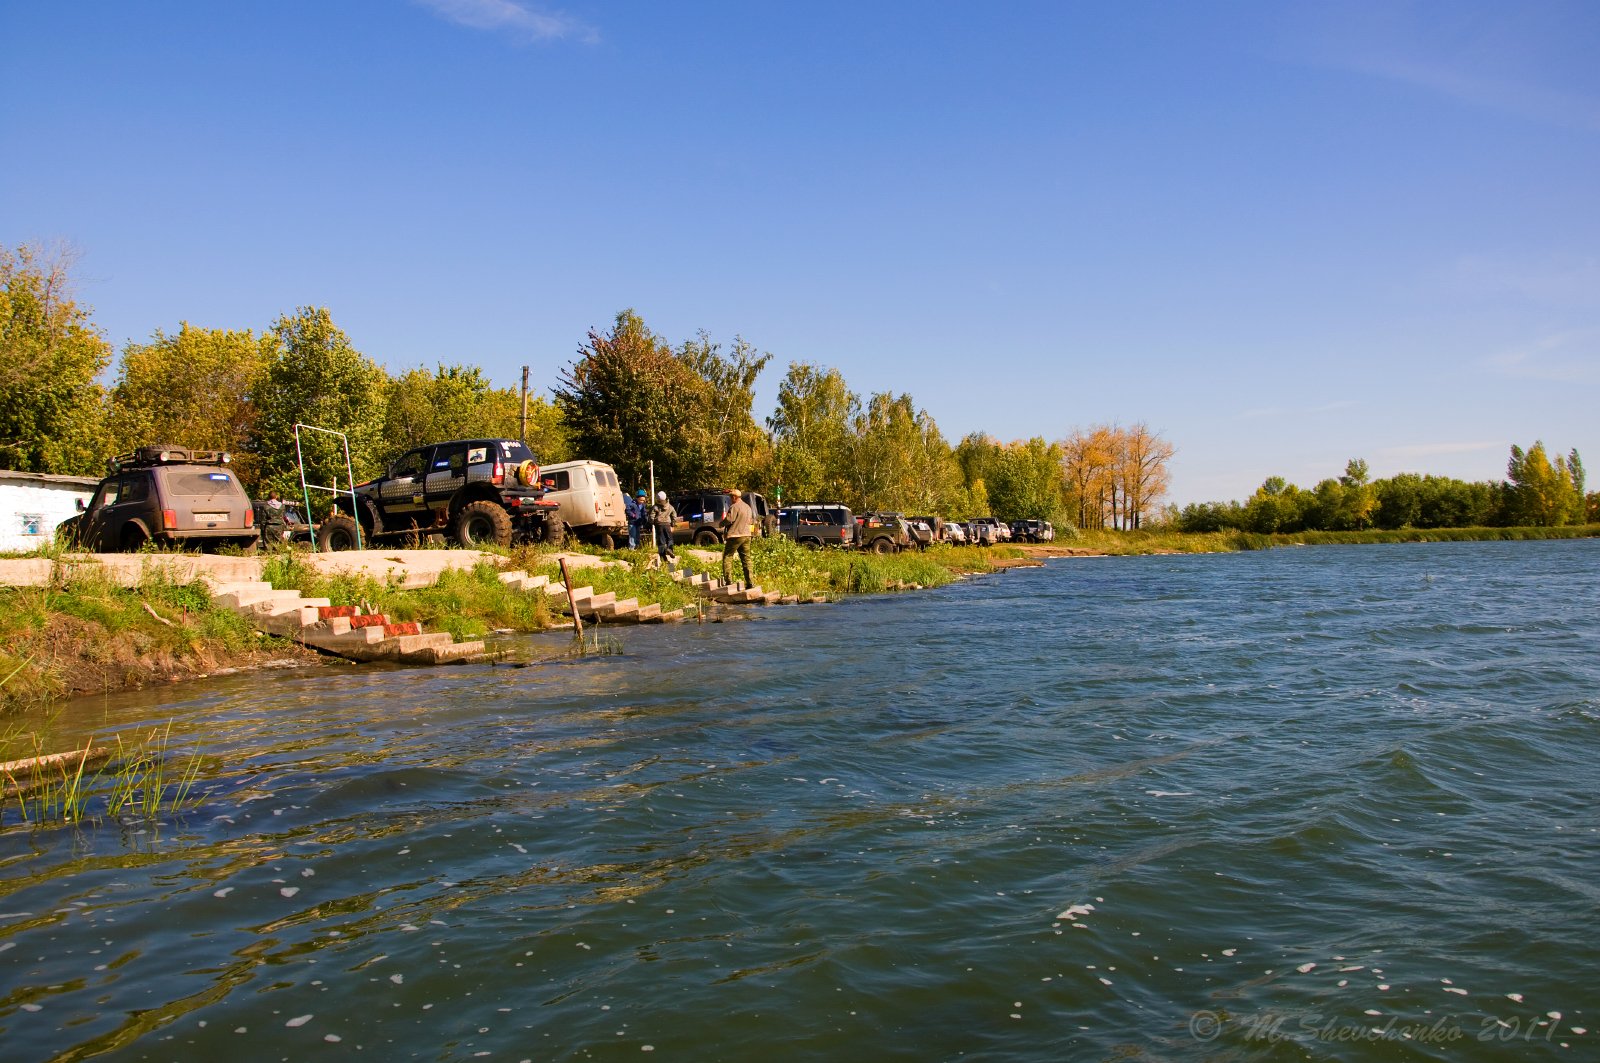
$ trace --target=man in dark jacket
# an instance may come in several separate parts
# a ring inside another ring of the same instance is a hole
[[[650,507],[648,518],[653,529],[658,556],[655,563],[657,567],[664,565],[670,570],[674,569],[676,561],[673,544],[673,526],[679,517],[664,491],[658,491],[656,503]]]

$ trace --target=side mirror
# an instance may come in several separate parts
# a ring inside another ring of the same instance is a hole
[[[88,507],[84,499],[80,497],[76,499],[76,508],[81,513],[86,511]]]

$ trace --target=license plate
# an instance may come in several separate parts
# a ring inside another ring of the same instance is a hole
[[[228,519],[228,513],[205,513],[197,512],[193,514],[195,520],[199,522],[222,522]]]

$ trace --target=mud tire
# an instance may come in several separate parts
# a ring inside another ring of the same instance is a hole
[[[512,538],[512,524],[510,516],[503,507],[493,501],[479,500],[463,506],[457,514],[453,523],[453,537],[464,548],[475,548],[488,545],[503,547],[509,546]]]

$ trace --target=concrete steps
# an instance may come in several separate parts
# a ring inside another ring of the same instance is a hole
[[[302,598],[298,590],[279,590],[263,580],[222,583],[208,580],[214,602],[247,618],[258,630],[291,638],[327,653],[357,661],[392,661],[408,664],[430,665],[480,660],[487,654],[482,641],[456,642],[449,632],[423,632],[416,622],[393,622],[383,614],[369,614],[354,606],[333,606],[327,598]]]
[[[587,586],[573,588],[569,605],[567,586],[546,576],[531,576],[519,570],[500,573],[499,579],[509,587],[529,593],[541,591],[549,596],[554,607],[564,613],[574,608],[582,619],[607,623],[672,623],[684,620],[685,610],[663,610],[658,603],[641,604],[634,598],[618,600],[614,592],[598,592]]]

